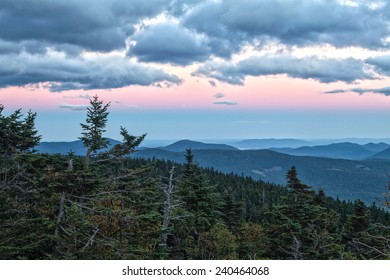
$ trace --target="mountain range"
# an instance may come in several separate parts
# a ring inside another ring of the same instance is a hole
[[[75,154],[80,156],[85,155],[87,150],[84,146],[81,140],[75,140],[77,141],[67,142],[41,142],[36,148],[36,150],[40,153],[56,154],[60,154],[65,155],[71,152]],[[103,151],[107,150],[116,145],[117,144],[122,143],[118,141],[113,139],[108,139],[109,143],[108,147],[107,148],[102,150]]]
[[[344,143],[336,143],[328,145],[310,146],[305,146],[297,148],[271,148],[272,150],[291,155],[304,156],[312,156],[333,158],[348,159],[359,160],[371,158],[387,158],[381,155],[386,149],[390,148],[390,145],[385,143],[369,143],[364,145],[360,145],[355,143],[346,142]]]
[[[132,157],[151,158],[169,160],[180,163],[184,162],[185,149],[192,148],[196,160],[203,167],[210,167],[225,173],[234,173],[273,183],[282,185],[286,183],[285,177],[288,170],[292,165],[296,166],[301,180],[315,189],[323,188],[328,195],[346,200],[360,199],[371,204],[381,198],[389,179],[386,172],[390,167],[390,145],[385,143],[367,143],[362,145],[353,143],[337,143],[328,145],[306,146],[295,148],[249,149],[241,150],[232,145],[220,144],[212,144],[186,140],[181,140],[166,146],[157,148],[142,148]],[[42,142],[38,147],[38,151],[42,153],[57,153],[66,154],[71,151],[78,155],[84,155],[86,150],[80,141],[73,142]],[[120,142],[110,139],[111,146]],[[248,143],[255,143],[252,139]],[[279,143],[288,143],[279,141]]]

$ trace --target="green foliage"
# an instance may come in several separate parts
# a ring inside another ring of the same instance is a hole
[[[177,247],[176,250],[181,251],[185,258],[190,258],[195,259],[199,258],[198,252],[199,250],[199,239],[202,234],[210,230],[217,220],[217,209],[219,205],[215,188],[210,184],[198,165],[193,160],[193,155],[191,150],[187,150],[185,163],[182,176],[177,185],[177,192],[180,200],[183,204],[183,208],[185,212],[186,216],[184,219],[178,220],[175,224],[175,239],[180,241],[176,243]]]
[[[236,232],[243,221],[243,204],[240,202],[235,201],[231,190],[227,190],[222,197],[222,201],[220,209],[221,214],[224,222],[230,231],[235,232]]]
[[[69,155],[51,155],[30,153],[39,138],[34,127],[35,115],[30,112],[23,120],[19,109],[6,118],[2,114],[4,108],[0,105],[0,145],[1,149],[0,160],[0,259],[272,259],[390,259],[390,213],[375,205],[367,206],[362,201],[348,202],[330,198],[321,190],[315,193],[298,178],[296,167],[291,168],[287,174],[287,187],[277,186],[231,173],[227,174],[199,167],[191,150],[187,151],[185,165],[175,164],[173,177],[172,162],[132,158],[126,157],[134,153],[146,135],[132,136],[126,129],[120,128],[124,141],[109,151],[96,156],[90,165],[85,165],[85,158]],[[96,97],[92,101],[101,112],[107,109]],[[169,197],[163,184],[172,186]],[[99,128],[104,131],[104,124]]]
[[[88,159],[91,153],[95,153],[99,150],[108,146],[108,140],[102,136],[105,131],[105,127],[108,120],[109,111],[107,111],[110,103],[103,105],[103,101],[99,100],[98,96],[96,94],[90,101],[90,107],[88,107],[87,112],[86,124],[80,124],[83,130],[82,135],[79,139],[83,141],[84,146],[88,148],[86,158]]]
[[[0,153],[4,158],[8,158],[13,156],[18,153],[32,152],[34,147],[38,144],[41,138],[35,128],[36,113],[28,111],[27,115],[23,120],[22,118],[23,116],[20,108],[13,113],[7,117],[2,114],[4,110],[4,106],[0,104]]]
[[[200,259],[232,260],[237,259],[237,245],[235,236],[231,233],[225,225],[221,223],[216,223],[211,229],[211,230],[202,234],[199,241],[198,255]]]
[[[123,127],[120,127],[120,133],[123,138],[123,140],[121,144],[116,145],[105,154],[109,157],[113,157],[117,158],[125,156],[133,153],[136,152],[136,148],[140,145],[146,136],[146,134],[144,134],[140,136],[134,136],[129,134],[128,130]]]
[[[240,259],[248,259],[252,260],[261,259],[266,257],[266,253],[268,249],[268,238],[265,232],[260,224],[244,223],[241,227],[238,234],[238,251]]]
[[[288,171],[286,176],[287,180],[287,189],[289,189],[294,203],[303,203],[310,199],[310,193],[309,191],[310,187],[306,185],[301,183],[300,179],[298,179],[297,175],[297,171],[295,166],[292,166]]]

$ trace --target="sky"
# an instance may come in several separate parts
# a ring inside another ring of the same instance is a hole
[[[89,99],[96,94],[105,102],[111,102],[106,136],[119,140],[119,127],[124,125],[133,135],[148,134],[147,139],[181,139],[314,138],[390,138],[390,1],[348,0],[114,0],[0,0],[0,104],[5,105],[5,115],[20,107],[25,113],[30,109],[38,114],[36,124],[43,141],[75,141],[81,134],[80,123],[85,122]]]

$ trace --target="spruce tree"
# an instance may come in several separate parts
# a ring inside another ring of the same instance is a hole
[[[292,166],[288,171],[286,176],[287,182],[287,189],[289,189],[293,198],[294,203],[303,202],[308,199],[310,195],[309,191],[310,187],[302,183],[298,177],[297,171],[295,166]]]
[[[199,258],[199,242],[201,234],[210,230],[217,220],[217,209],[219,204],[214,187],[210,184],[198,165],[194,161],[194,156],[191,149],[187,149],[185,157],[186,159],[182,176],[177,185],[178,195],[183,204],[183,208],[188,212],[188,218],[175,222],[175,237],[179,244],[176,244],[176,251],[180,251],[182,255],[180,258]]]
[[[24,119],[22,119],[23,115],[21,112],[21,109],[18,109],[8,116],[3,116],[4,106],[0,104],[0,155],[2,155],[6,158],[10,158],[17,153],[21,153],[32,152],[34,147],[38,145],[41,138],[35,128],[36,113],[34,113],[30,110],[27,115]]]
[[[105,138],[103,138],[103,134],[105,131],[105,127],[107,123],[109,113],[107,110],[110,105],[110,102],[104,105],[102,100],[101,102],[96,94],[90,101],[90,107],[88,107],[87,112],[86,124],[80,124],[83,130],[82,134],[83,136],[79,138],[87,149],[85,160],[87,164],[91,153],[94,153],[101,149],[108,147],[109,141]]]

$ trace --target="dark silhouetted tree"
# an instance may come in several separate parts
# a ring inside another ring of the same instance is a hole
[[[101,149],[106,148],[110,142],[105,138],[103,138],[103,134],[107,123],[109,113],[107,110],[110,105],[110,102],[104,105],[102,100],[101,102],[96,94],[90,101],[90,107],[88,107],[87,112],[86,124],[80,124],[83,130],[82,134],[83,136],[79,138],[87,149],[85,160],[88,165],[89,158],[91,154],[96,152]]]

